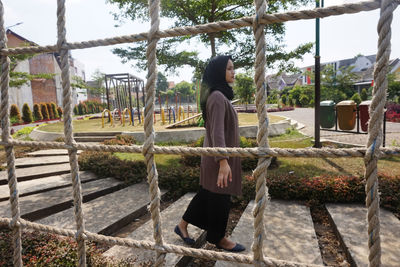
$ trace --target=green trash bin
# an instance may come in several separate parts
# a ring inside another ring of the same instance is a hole
[[[350,131],[354,129],[355,128],[356,120],[357,107],[355,102],[352,100],[345,100],[347,101],[342,101],[337,104],[336,107],[337,116],[338,120],[338,124],[340,129],[346,131]]]
[[[328,101],[324,101],[320,102],[320,124],[321,128],[331,128],[335,126],[335,122],[336,118],[335,113],[335,105],[334,101],[330,100],[326,100]]]

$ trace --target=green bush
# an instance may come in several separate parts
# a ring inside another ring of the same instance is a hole
[[[49,118],[51,119],[55,119],[55,115],[52,108],[50,103],[46,103],[46,106],[49,114]]]
[[[73,238],[55,235],[56,234],[42,233],[36,231],[22,232],[22,260],[24,266],[47,266],[51,267],[60,266],[78,266],[78,257],[77,253],[78,249],[78,245]],[[13,253],[11,243],[12,245],[12,231],[7,229],[0,229],[0,266],[13,266]],[[102,255],[102,250],[96,247],[96,245],[92,242],[86,242],[86,259],[88,266],[111,266],[111,261]],[[120,265],[123,261],[113,261],[113,266],[129,266],[127,265]]]
[[[60,115],[58,114],[57,105],[53,102],[50,103],[52,109],[53,115],[54,113],[54,118],[56,119],[60,118]]]
[[[10,108],[10,122],[13,123],[20,123],[22,120],[21,114],[19,109],[17,105],[16,104],[12,104]]]
[[[351,101],[352,99],[358,106],[362,101],[362,100],[359,94],[357,93],[356,93],[351,97]]]
[[[22,118],[25,123],[29,123],[33,122],[33,118],[32,113],[28,104],[26,103],[24,103],[22,110],[23,114]]]
[[[132,184],[140,182],[146,178],[146,166],[143,161],[134,161],[122,160],[118,158],[113,156],[112,153],[106,152],[97,152],[89,151],[87,152],[83,152],[79,157],[79,166],[81,170],[89,170],[101,177],[113,177],[117,179],[121,180],[129,184]]]
[[[368,100],[368,93],[366,88],[363,88],[360,95],[362,101],[364,101]]]
[[[61,107],[57,107],[57,111],[59,115],[60,119],[62,117],[63,113],[63,111]]]
[[[44,120],[49,120],[50,118],[49,112],[47,107],[46,103],[40,103],[41,111]]]
[[[302,94],[301,96],[300,94],[300,98],[299,101],[301,105],[301,106],[305,107],[309,106],[310,100],[307,95]]]
[[[365,199],[365,186],[363,177],[347,176],[338,176],[326,175],[314,177],[298,177],[289,174],[285,176],[269,176],[266,181],[269,189],[269,193],[272,198],[290,200],[300,200],[309,201],[318,204],[318,203],[335,202],[349,203],[351,202],[364,203]],[[400,177],[392,178],[380,177],[379,181],[381,200],[381,206],[386,208],[400,215]],[[249,201],[255,198],[255,179],[250,175],[243,178],[243,195],[239,201]]]
[[[36,121],[40,120],[39,121],[43,120],[43,117],[40,106],[39,104],[34,104],[33,108],[34,112],[33,111],[34,120]]]

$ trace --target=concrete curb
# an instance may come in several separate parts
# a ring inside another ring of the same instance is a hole
[[[163,131],[156,132],[155,141],[160,142],[176,141],[189,142],[194,141],[205,135],[205,128],[195,127],[197,128],[185,129],[179,129]],[[53,141],[60,137],[64,137],[64,133],[47,132],[35,129],[31,132],[30,136],[33,140],[38,141]],[[286,118],[280,122],[274,123],[269,126],[269,136],[274,136],[284,134],[288,128],[292,125],[293,120]],[[257,130],[258,126],[240,126],[240,135],[249,138],[255,138],[257,135]],[[121,134],[133,136],[139,143],[144,141],[144,132],[132,132],[126,131]]]

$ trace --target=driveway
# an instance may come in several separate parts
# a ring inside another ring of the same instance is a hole
[[[296,108],[295,110],[282,112],[274,112],[269,114],[274,115],[278,115],[287,117],[292,119],[304,125],[304,128],[300,130],[305,134],[314,137],[314,108]],[[345,143],[361,145],[366,145],[368,136],[367,134],[347,133],[343,132],[327,131],[321,129],[320,134],[321,140],[324,139]],[[400,123],[396,123],[386,122],[386,146],[391,146],[395,144],[400,145]]]

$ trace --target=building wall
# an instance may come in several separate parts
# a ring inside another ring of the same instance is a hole
[[[7,42],[7,46],[11,48],[14,47],[16,47],[23,46],[24,42],[24,41],[12,34],[7,34],[8,41]]]
[[[32,89],[33,101],[34,103],[49,102],[55,102],[56,98],[56,87],[54,79],[50,79],[46,80],[44,79],[37,79],[32,81],[31,80]]]

